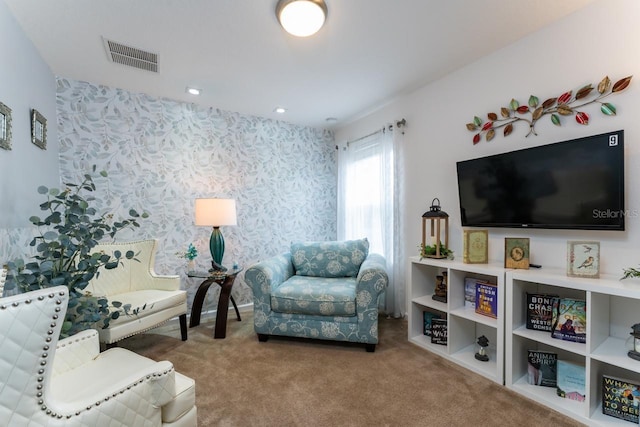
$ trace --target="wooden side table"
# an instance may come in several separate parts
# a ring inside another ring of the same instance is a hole
[[[231,292],[237,274],[241,272],[243,268],[237,268],[224,272],[215,274],[207,272],[191,272],[186,275],[192,278],[201,278],[205,279],[199,286],[194,299],[191,312],[189,328],[199,326],[204,299],[210,286],[214,283],[218,284],[221,288],[218,302],[215,329],[214,330],[214,339],[225,339],[229,300],[231,300],[235,310],[238,321],[241,321],[240,313]]]

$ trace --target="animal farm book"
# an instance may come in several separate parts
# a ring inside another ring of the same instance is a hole
[[[640,393],[640,386],[638,382],[634,382],[614,377],[603,375],[602,392],[603,397],[602,404],[603,414],[618,418],[638,425],[639,419]]]
[[[582,300],[567,298],[554,298],[553,303],[552,326],[552,337],[554,338],[582,343],[586,343],[586,302]]]
[[[552,332],[553,304],[553,299],[557,295],[551,295],[532,293],[526,293],[526,328],[529,329],[548,332]]]
[[[557,354],[552,352],[533,350],[528,350],[528,383],[534,385],[550,387],[557,387]]]

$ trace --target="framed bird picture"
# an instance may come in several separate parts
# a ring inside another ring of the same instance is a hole
[[[514,269],[529,269],[530,265],[530,238],[513,238],[507,237],[505,240],[505,256],[504,267]]]
[[[592,241],[567,241],[567,276],[574,277],[598,278],[600,269],[600,242]]]

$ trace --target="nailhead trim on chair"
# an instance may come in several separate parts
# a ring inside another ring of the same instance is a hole
[[[39,364],[44,367],[38,370],[39,377],[37,378],[36,395],[41,410],[53,418],[62,419],[64,416],[67,419],[80,415],[83,411],[77,411],[73,414],[62,415],[54,412],[48,408],[43,399],[44,375],[46,371],[47,359],[49,355],[50,343],[52,340],[51,336],[55,330],[48,330],[43,349],[44,352],[41,356],[43,360]],[[155,373],[147,375],[145,379],[139,380],[118,391],[113,393],[112,397],[122,394],[126,391],[143,383],[153,378],[160,378],[168,375],[175,370],[173,367],[170,369],[166,370],[161,373]],[[100,406],[101,402],[106,402],[111,398],[108,396],[92,405],[87,406],[85,410],[90,410],[94,407]],[[49,326],[54,329],[57,325],[56,320],[60,317],[56,313],[52,317],[53,321]],[[56,294],[52,293],[47,296],[51,299],[56,298]],[[58,306],[62,304],[62,300],[58,298],[55,302]],[[10,307],[1,304],[0,309],[4,310]],[[10,306],[18,307],[21,303],[15,302]],[[46,298],[43,295],[37,298],[40,302]],[[32,300],[28,299],[23,302],[26,304],[31,304]],[[60,307],[56,307],[55,312],[57,313],[61,311]],[[58,296],[64,296],[66,292],[62,291]],[[91,337],[74,340],[77,342]]]
[[[85,335],[80,338],[76,338],[71,341],[66,341],[65,343],[57,345],[57,348],[63,348],[82,341],[93,338],[98,334],[96,330],[93,334],[89,335]]]
[[[147,328],[142,330],[137,330],[134,332],[130,334],[123,336],[117,340],[109,342],[105,342],[105,344],[113,344],[122,340],[148,331],[156,328],[170,321],[172,319],[168,319],[162,321]]]

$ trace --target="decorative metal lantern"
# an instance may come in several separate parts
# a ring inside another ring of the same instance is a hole
[[[478,338],[477,342],[478,346],[478,351],[475,355],[475,358],[480,361],[484,361],[485,362],[489,360],[489,358],[487,354],[487,350],[486,350],[489,345],[489,342],[487,337],[483,335]]]
[[[447,258],[447,254],[442,250],[449,247],[448,240],[448,223],[449,215],[445,212],[441,210],[439,198],[434,198],[429,210],[422,215],[422,245],[421,252],[423,256],[431,258]],[[430,221],[430,236],[433,243],[432,245],[428,245],[426,234],[427,221]],[[428,246],[435,248],[435,251],[425,251]],[[441,238],[441,233],[444,229],[444,245]]]
[[[628,356],[633,359],[640,361],[640,323],[632,325],[632,332],[630,333],[633,337],[633,349],[628,351]]]

